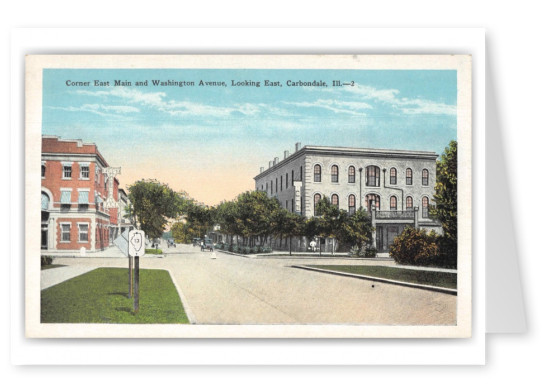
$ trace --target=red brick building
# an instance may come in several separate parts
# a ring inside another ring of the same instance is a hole
[[[42,136],[42,171],[41,204],[42,225],[41,230],[41,247],[43,252],[72,251],[80,251],[82,247],[88,251],[100,251],[108,247],[119,232],[119,197],[118,180],[113,176],[120,172],[120,168],[110,167],[94,143],[84,143],[80,140],[62,140],[55,136],[46,136]]]

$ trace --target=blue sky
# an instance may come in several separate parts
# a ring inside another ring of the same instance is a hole
[[[140,178],[156,178],[177,190],[186,190],[195,198],[208,204],[215,204],[254,187],[253,177],[258,173],[258,169],[276,156],[282,157],[284,150],[292,150],[296,141],[306,145],[317,145],[424,150],[441,153],[450,140],[457,138],[457,103],[456,72],[448,70],[380,70],[272,70],[160,69],[138,70],[116,69],[46,69],[43,78],[43,133],[95,143],[111,166],[122,166],[121,184],[124,188]],[[287,81],[325,81],[328,87],[287,87]],[[195,82],[194,86],[154,86],[151,80]],[[260,87],[231,87],[231,81],[259,81]],[[225,82],[226,86],[199,86],[199,80]],[[354,86],[332,87],[333,79],[344,83],[354,81]],[[264,80],[280,81],[281,87],[265,87]],[[114,86],[114,80],[129,81],[131,86]],[[110,86],[94,86],[94,80],[108,81]],[[89,86],[67,85],[68,82],[90,82]],[[135,82],[148,80],[148,86],[136,86]]]

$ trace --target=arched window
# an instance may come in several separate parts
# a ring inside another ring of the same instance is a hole
[[[337,165],[333,165],[331,168],[331,181],[334,183],[338,183],[339,179],[339,170]]]
[[[397,200],[396,196],[391,196],[390,199],[390,210],[397,210]]]
[[[428,209],[429,211],[429,201],[428,197],[423,197],[422,200],[422,217],[424,218],[428,218],[429,216]]]
[[[368,194],[366,197],[366,206],[368,209],[368,211],[372,211],[371,210],[374,205],[376,209],[379,210],[380,210],[380,196],[375,194]]]
[[[44,161],[41,166],[41,177],[44,178],[45,178],[46,174],[46,164]]]
[[[315,194],[314,197],[314,215],[318,216],[317,205],[321,199],[321,195],[319,194]]]
[[[336,205],[338,208],[339,204],[339,198],[337,194],[333,194],[331,198],[331,201],[332,205]]]
[[[355,213],[356,209],[356,199],[355,195],[351,194],[353,195],[349,195],[348,200],[348,207],[349,213],[350,215]]]
[[[42,192],[41,195],[41,210],[48,210],[49,208],[50,199],[48,195],[46,193]]]
[[[350,166],[348,170],[348,183],[355,183],[355,168],[354,166]]]
[[[423,169],[422,174],[422,185],[424,186],[428,186],[429,182],[429,171],[427,169]]]
[[[367,186],[378,187],[380,186],[380,171],[379,167],[375,166],[368,166],[366,170],[366,184]]]
[[[390,169],[390,183],[391,185],[395,185],[397,182],[397,171],[394,167]]]
[[[412,169],[411,168],[407,168],[406,171],[406,185],[412,185],[413,179]]]
[[[406,210],[413,210],[413,198],[410,196],[409,195],[406,199]]]
[[[318,164],[317,163],[314,167],[314,182],[321,182],[321,166]]]

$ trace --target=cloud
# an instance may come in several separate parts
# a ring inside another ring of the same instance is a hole
[[[138,108],[130,106],[111,105],[91,104],[84,104],[79,107],[70,106],[66,107],[57,107],[49,106],[48,108],[56,110],[60,110],[72,112],[88,112],[99,115],[103,117],[112,117],[119,118],[123,117],[119,114],[126,114],[139,112]]]
[[[332,93],[343,93],[358,97],[363,100],[368,100],[382,103],[388,105],[404,114],[408,114],[412,115],[419,114],[452,115],[457,115],[457,106],[425,99],[415,98],[400,97],[400,91],[397,89],[378,89],[374,87],[366,85],[355,85],[325,90]]]
[[[344,101],[329,99],[319,99],[312,102],[301,101],[303,102],[290,102],[286,101],[282,103],[299,107],[315,107],[325,109],[337,113],[347,114],[355,116],[365,116],[366,113],[357,110],[363,110],[372,109],[372,106],[369,104],[364,102]]]

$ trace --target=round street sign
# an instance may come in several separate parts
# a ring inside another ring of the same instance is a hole
[[[138,230],[134,230],[129,232],[129,247],[128,256],[141,256],[145,254],[145,236],[144,231]]]

